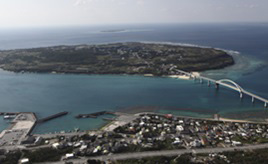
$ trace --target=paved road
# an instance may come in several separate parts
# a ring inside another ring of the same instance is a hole
[[[268,144],[261,144],[259,145],[253,145],[237,147],[218,148],[212,148],[194,149],[190,149],[172,150],[152,151],[144,152],[131,153],[115,154],[108,156],[100,156],[92,158],[92,159],[107,160],[116,160],[135,159],[147,157],[162,156],[174,156],[187,153],[197,153],[195,154],[204,153],[216,153],[229,151],[242,150],[248,150],[257,149],[268,148]]]
[[[77,136],[75,135],[81,136],[90,132],[72,132],[70,133],[60,133],[46,134],[33,134],[33,136],[38,137],[39,137],[39,136],[45,139],[50,138],[56,137],[59,136],[66,136],[64,137]]]
[[[104,131],[112,131],[118,127],[123,126],[131,122],[137,118],[139,117],[137,116],[132,114],[117,112],[114,114],[118,115],[118,116],[115,121],[114,121],[109,124],[108,124],[101,129]]]
[[[259,149],[268,148],[268,143],[264,144],[254,145],[252,145],[237,147],[217,148],[212,148],[192,149],[185,149],[171,150],[151,151],[143,152],[123,153],[110,155],[106,155],[88,158],[75,159],[73,160],[67,160],[72,162],[75,164],[81,164],[86,163],[86,161],[87,159],[91,159],[104,160],[104,161],[109,160],[117,160],[136,159],[148,157],[163,156],[175,156],[184,154],[189,153],[193,153],[197,154],[204,153],[217,153],[230,151],[243,150],[250,150]],[[64,164],[64,162],[56,162],[53,164]]]

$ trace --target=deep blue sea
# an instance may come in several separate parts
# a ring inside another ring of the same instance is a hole
[[[223,115],[233,112],[264,111],[263,103],[257,102],[253,105],[250,98],[246,96],[241,102],[239,99],[239,94],[231,90],[222,88],[217,92],[214,87],[209,87],[205,84],[201,85],[196,82],[168,78],[118,75],[84,75],[62,74],[46,74],[24,73],[24,74],[0,71],[0,111],[5,112],[35,112],[39,118],[63,111],[70,111],[69,115],[48,122],[37,126],[33,132],[42,133],[66,130],[71,130],[78,127],[83,130],[90,129],[96,129],[105,123],[101,118],[97,119],[84,119],[78,120],[74,118],[75,114],[88,113],[105,110],[128,110],[133,107],[159,107],[160,112],[177,114],[190,116],[209,117],[214,113],[219,113]],[[218,79],[225,78],[230,78],[246,89],[264,97],[268,98],[268,23],[261,23],[255,24],[241,23],[239,24],[183,24],[161,25],[131,25],[76,27],[5,29],[0,29],[0,50],[39,47],[58,45],[97,44],[115,42],[127,42],[131,41],[154,42],[184,43],[219,48],[229,50],[237,51],[241,54],[236,54],[237,61],[237,65],[221,70],[208,71],[202,74]],[[4,129],[9,123],[0,117],[0,130]],[[126,29],[121,32],[101,32],[105,30],[115,30],[117,29]]]

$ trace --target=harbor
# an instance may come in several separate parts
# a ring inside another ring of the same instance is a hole
[[[11,123],[11,124],[7,129],[2,131],[0,135],[0,146],[2,147],[9,148],[13,146],[17,146],[21,144],[24,139],[30,134],[34,127],[37,119],[34,113],[28,112],[30,113],[21,113],[17,114],[17,115]]]
[[[20,148],[23,148],[25,144],[34,143],[40,140],[40,136],[33,136],[32,132],[36,124],[40,124],[63,116],[68,114],[68,112],[62,112],[40,119],[38,119],[35,113],[31,112],[21,112],[15,113],[5,112],[1,112],[0,115],[2,115],[5,117],[2,119],[7,119],[12,120],[7,128],[0,133],[0,146],[8,150],[17,149],[16,147],[21,146],[23,146]],[[74,133],[77,134],[77,132]]]

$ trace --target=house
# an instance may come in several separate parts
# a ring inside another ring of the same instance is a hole
[[[167,114],[164,116],[168,119],[172,118],[174,116],[171,114]]]
[[[183,131],[184,129],[181,125],[177,125],[176,128],[177,131]]]
[[[81,142],[77,142],[79,143],[75,143],[73,146],[76,148],[81,146]]]
[[[65,156],[66,159],[70,159],[74,158],[74,154],[72,153],[67,153]]]
[[[21,159],[19,163],[21,164],[25,164],[29,163],[29,159],[28,158],[25,158]]]
[[[205,146],[209,145],[209,141],[208,140],[204,135],[201,140],[202,145]]]
[[[83,145],[78,149],[81,151],[85,150],[86,148],[87,150],[87,145]]]
[[[175,138],[175,141],[171,143],[175,145],[177,144],[181,144],[182,142],[179,138]]]
[[[202,144],[200,140],[195,139],[194,141],[190,142],[190,145],[193,147],[201,147]]]
[[[232,145],[235,146],[241,146],[243,144],[241,142],[237,141],[232,141]]]
[[[52,144],[52,147],[57,149],[60,145],[59,143],[56,143]]]

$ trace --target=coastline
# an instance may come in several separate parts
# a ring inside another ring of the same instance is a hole
[[[41,136],[45,138],[49,138],[54,136],[65,136],[78,135],[89,134],[93,133],[96,134],[99,132],[107,132],[112,131],[116,128],[127,124],[131,122],[137,118],[141,115],[146,114],[152,114],[161,116],[165,116],[166,115],[165,113],[153,112],[144,112],[132,113],[120,112],[113,121],[108,121],[101,126],[97,128],[94,130],[86,130],[79,132],[68,132],[60,133],[62,132],[54,133],[46,133],[42,134],[34,133],[31,135],[37,136]],[[177,118],[183,118],[197,120],[203,120],[219,122],[224,122],[239,123],[243,123],[262,124],[268,124],[268,122],[267,121],[245,120],[235,119],[223,117],[218,118],[220,119],[209,118],[189,117],[191,116],[175,115],[176,114],[172,115]]]
[[[132,114],[126,113],[122,113],[113,121],[111,121],[106,124],[98,129],[100,131],[113,131],[116,127],[125,125],[139,117],[140,115],[147,114],[152,114],[157,115],[164,116],[167,114],[155,112],[140,112],[138,113]],[[246,120],[234,119],[222,117],[218,118],[220,119],[206,118],[200,118],[185,116],[177,115],[173,115],[174,117],[179,118],[184,118],[196,120],[203,120],[219,122],[223,122],[240,123],[244,123],[263,124],[268,124],[268,122],[266,121],[258,121]],[[122,116],[127,118],[122,119],[119,118],[122,117]]]

